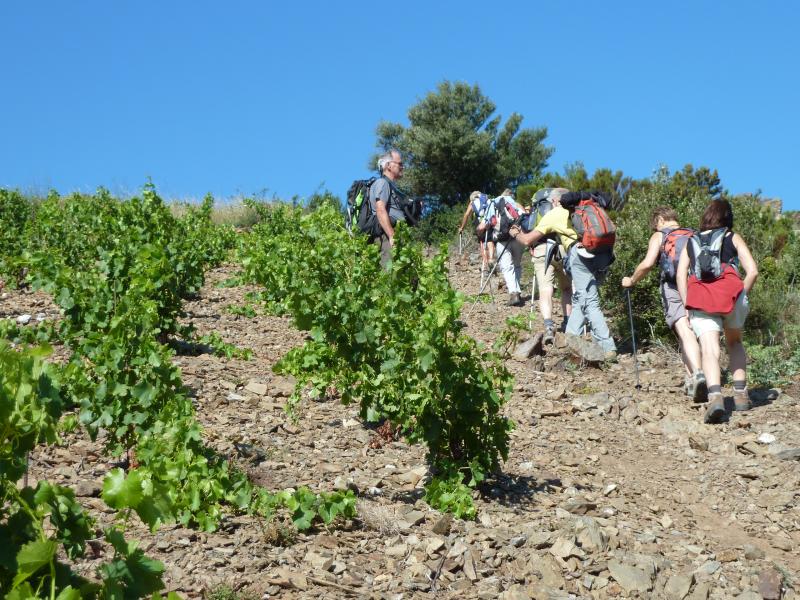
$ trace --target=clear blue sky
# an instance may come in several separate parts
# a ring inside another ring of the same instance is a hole
[[[515,111],[526,117],[523,125],[548,127],[547,143],[556,148],[548,169],[561,171],[566,163],[582,161],[590,172],[599,167],[617,168],[634,177],[648,177],[660,162],[679,170],[686,162],[718,169],[725,187],[735,193],[757,191],[784,199],[784,208],[800,209],[796,170],[800,154],[800,51],[797,43],[800,3],[791,1],[595,2],[586,1],[474,2],[362,2],[58,1],[4,0],[0,5],[0,186],[27,190],[92,191],[101,184],[116,193],[136,192],[150,176],[164,197],[198,198],[209,192],[221,197],[262,192],[282,197],[307,196],[322,185],[342,196],[353,178],[368,175],[366,161],[374,149],[376,124],[382,119],[406,123],[407,109],[444,79],[478,84],[504,117]]]

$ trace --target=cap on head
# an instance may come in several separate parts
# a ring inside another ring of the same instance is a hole
[[[546,187],[548,188],[542,188],[536,191],[533,198],[534,202],[538,202],[542,200],[549,199],[550,196],[554,188]]]
[[[481,196],[481,192],[479,191],[475,191],[471,193],[469,198],[471,202],[476,200],[477,199]]]

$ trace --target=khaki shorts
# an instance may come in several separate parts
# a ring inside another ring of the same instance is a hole
[[[563,260],[559,260],[558,256],[554,257],[550,264],[549,268],[545,271],[545,264],[546,244],[543,243],[536,246],[533,250],[533,257],[532,261],[534,266],[536,280],[540,291],[543,289],[554,289],[556,277],[561,290],[571,291],[571,281],[564,271]]]
[[[749,313],[749,300],[746,293],[742,292],[739,296],[733,310],[727,314],[718,314],[708,313],[698,310],[690,310],[690,323],[695,334],[698,338],[703,334],[710,331],[722,332],[723,328],[739,330],[743,328],[746,318]]]

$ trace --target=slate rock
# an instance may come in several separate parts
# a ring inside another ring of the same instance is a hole
[[[608,546],[608,536],[598,524],[596,520],[591,517],[581,517],[576,523],[575,530],[577,534],[577,542],[581,548],[593,552],[602,552],[606,550]]]
[[[540,332],[527,340],[517,345],[513,353],[513,358],[519,361],[524,361],[536,354],[542,354],[542,342],[543,334]]]
[[[651,581],[644,570],[633,566],[624,564],[617,561],[609,561],[607,566],[613,578],[626,592],[637,591],[644,593],[651,589]]]
[[[78,497],[99,497],[102,489],[100,484],[95,481],[79,481],[74,488],[75,495]]]
[[[251,381],[246,385],[245,390],[257,395],[261,396],[265,396],[267,394],[268,388],[266,384],[254,381]]]
[[[701,575],[713,575],[721,567],[721,563],[715,560],[707,561],[697,569],[696,569],[695,573]]]
[[[443,536],[449,535],[452,525],[453,519],[452,514],[446,513],[433,525],[432,531],[436,534]]]
[[[711,585],[709,582],[701,582],[696,585],[694,589],[688,597],[687,600],[707,600],[709,596]]]
[[[603,362],[605,359],[605,352],[601,346],[592,340],[588,340],[576,335],[567,335],[567,345],[573,354],[577,357],[589,362]]]
[[[761,572],[759,576],[758,590],[764,600],[780,600],[782,591],[783,579],[780,573],[775,568],[770,568]]]
[[[584,498],[579,496],[574,497],[569,499],[561,505],[561,508],[573,514],[584,515],[596,509],[597,508],[597,504]]]
[[[775,454],[775,457],[781,460],[792,461],[796,460],[800,460],[800,448],[791,448],[789,449],[783,450]]]
[[[665,596],[670,600],[683,600],[689,592],[694,579],[692,575],[673,574],[667,581],[664,590]]]
[[[749,560],[760,560],[764,558],[765,554],[763,550],[759,547],[751,544],[746,544],[743,546],[743,550],[745,558]]]
[[[531,597],[523,586],[519,584],[514,584],[504,591],[498,596],[498,600],[531,600]]]

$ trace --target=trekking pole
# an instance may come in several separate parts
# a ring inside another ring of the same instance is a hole
[[[533,326],[534,302],[534,296],[536,280],[536,276],[535,272],[533,273],[531,284],[530,309],[529,314],[529,331],[530,329],[532,332]]]
[[[480,296],[483,292],[485,285],[491,281],[491,278],[497,268],[502,257],[508,249],[510,245],[503,245],[503,250],[497,258],[494,265],[490,271],[485,281],[482,285],[472,305],[466,315],[469,316],[477,303]]]
[[[488,235],[489,231],[487,226],[484,238],[483,248],[481,254],[482,258],[481,271],[481,278],[480,289],[483,290],[484,284],[484,279],[485,269],[487,261],[488,247]],[[482,291],[478,294],[482,293]]]
[[[630,292],[630,288],[626,288],[627,302],[630,322],[632,338],[633,352],[635,372],[636,382],[635,389],[639,390],[642,387],[639,380],[639,373],[637,352],[633,317]]]
[[[459,232],[459,256],[463,255],[463,249],[462,232]]]

